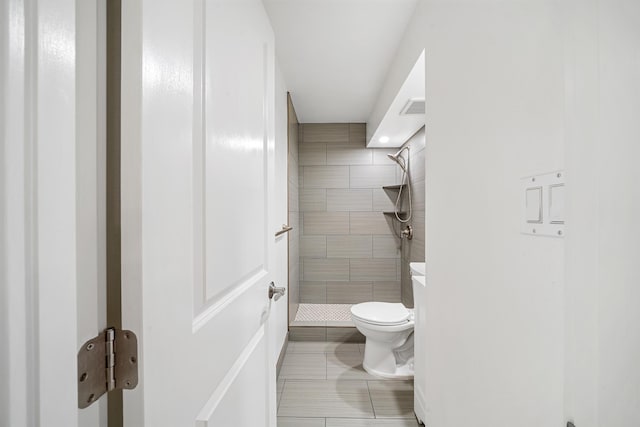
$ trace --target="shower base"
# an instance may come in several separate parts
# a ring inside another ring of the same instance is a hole
[[[304,303],[299,304],[297,313],[290,326],[319,326],[342,327],[353,327],[355,326],[351,319],[351,314],[350,310],[353,304],[313,304]]]

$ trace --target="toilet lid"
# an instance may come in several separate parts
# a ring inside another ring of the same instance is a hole
[[[351,313],[356,317],[366,322],[378,324],[394,325],[406,323],[410,316],[410,312],[403,304],[399,303],[371,302],[366,302],[355,305],[351,307]]]

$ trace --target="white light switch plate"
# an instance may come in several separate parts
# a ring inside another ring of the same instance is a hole
[[[549,173],[521,178],[522,197],[521,231],[524,234],[542,236],[563,237],[565,232],[564,219],[564,206],[566,189],[565,184],[565,176],[562,170]]]

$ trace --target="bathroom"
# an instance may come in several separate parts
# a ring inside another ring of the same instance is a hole
[[[640,247],[639,88],[640,4],[635,0],[233,0],[82,0],[7,0],[0,7],[1,142],[0,241],[0,378],[0,426],[127,426],[414,427],[422,421],[433,427],[624,427],[640,425],[640,309]]]
[[[377,33],[373,22],[353,22],[362,12],[345,5],[341,18],[317,2],[307,10],[284,8],[282,3],[274,2],[266,5],[278,40],[284,45],[278,59],[287,82],[287,142],[288,223],[283,225],[288,241],[288,332],[278,356],[277,406],[279,426],[353,425],[370,422],[378,417],[387,418],[388,425],[418,425],[413,409],[414,305],[411,265],[415,275],[424,276],[425,254],[426,143],[425,116],[425,53],[420,51],[402,77],[386,107],[376,120],[368,120],[373,105],[358,97],[349,98],[348,92],[362,75],[365,81],[356,90],[370,90],[374,99],[378,90],[370,75],[383,79],[392,45],[400,33],[411,2],[404,2],[395,9],[379,5],[366,13],[369,21],[387,20],[388,33]],[[323,75],[313,75],[306,62],[330,62],[334,48],[340,56],[341,48],[331,44],[359,32],[365,33],[385,49],[369,50],[361,43],[347,43],[350,49],[360,50],[361,54],[347,61],[353,72],[337,80],[340,71],[327,67]],[[313,388],[334,386],[377,388],[375,393],[355,391],[356,396],[372,403],[353,406],[328,390],[321,398]],[[376,353],[371,333],[365,330],[373,322],[387,329]],[[303,26],[307,31],[290,44],[293,26]],[[313,22],[327,22],[336,34],[329,40],[323,34],[326,28]],[[319,88],[335,85],[332,98],[323,98]],[[307,44],[308,51],[300,53],[289,47],[298,43]],[[356,326],[354,312],[365,318]],[[402,351],[401,362],[396,363],[394,353]],[[378,66],[366,68],[375,58]],[[352,105],[350,110],[340,104]]]

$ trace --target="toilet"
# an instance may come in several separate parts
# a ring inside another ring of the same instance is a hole
[[[352,319],[356,327],[366,338],[363,366],[368,373],[382,378],[409,379],[413,378],[413,347],[414,313],[413,309],[409,309],[400,303],[374,302],[364,302],[351,307]],[[411,276],[424,275],[425,263],[411,263]]]

